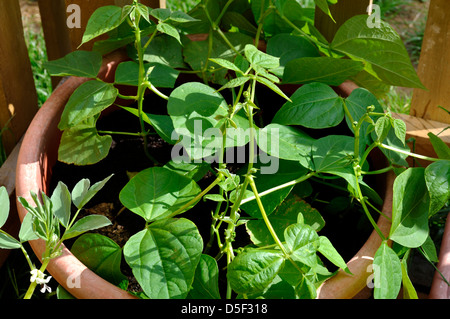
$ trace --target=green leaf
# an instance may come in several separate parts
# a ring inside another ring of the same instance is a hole
[[[160,32],[168,35],[174,38],[181,44],[180,34],[179,33],[177,29],[169,24],[160,22],[157,26],[158,31],[160,31]]]
[[[392,222],[389,238],[402,245],[409,248],[416,248],[421,246],[427,238],[429,233],[428,222],[428,212],[430,203],[430,199],[424,177],[425,169],[421,168],[410,168],[398,176],[394,182],[393,191],[393,199]]]
[[[77,258],[91,270],[101,277],[115,285],[119,285],[123,281],[127,279],[127,277],[123,275],[120,268],[122,256],[122,250],[111,238],[97,234],[84,234],[73,243],[71,251]]]
[[[340,268],[342,269],[349,274],[351,274],[351,273],[345,261],[334,247],[328,238],[323,236],[319,236],[320,245],[318,251],[322,254],[335,265]]]
[[[66,229],[70,221],[71,209],[71,204],[72,204],[70,192],[67,187],[63,182],[59,182],[57,186],[53,192],[51,198],[53,209],[53,213]]]
[[[99,8],[93,13],[88,22],[82,40],[81,45],[95,38],[116,28],[121,24],[124,19],[122,16],[122,8],[117,6],[104,6]]]
[[[391,123],[389,118],[385,116],[386,117],[380,117],[377,121],[375,125],[375,131],[378,137],[378,140],[381,142],[385,140],[391,128]]]
[[[10,209],[10,201],[8,193],[5,187],[1,185],[0,190],[0,228],[4,226],[8,218]]]
[[[197,196],[201,191],[200,187],[191,179],[166,168],[157,167],[153,167],[142,171],[133,177],[122,190],[119,195],[120,200],[124,206],[145,219],[148,222],[166,217],[183,207]],[[181,213],[191,208],[193,204],[188,207],[185,207]]]
[[[338,30],[331,44],[332,49],[345,54],[355,60],[366,63],[366,69],[389,85],[420,88],[424,88],[412,65],[407,51],[402,40],[395,30],[386,22],[380,20],[380,27],[374,28],[370,28],[367,22],[367,15],[358,15],[347,20]]]
[[[181,23],[194,22],[199,20],[194,18],[182,11],[175,11],[170,14],[170,20]]]
[[[33,214],[29,213],[31,214],[26,214],[21,224],[19,235],[20,242],[24,243],[25,242],[38,239],[39,238],[37,234],[35,232],[33,228],[34,218]]]
[[[401,262],[402,277],[403,291],[403,298],[406,299],[418,299],[417,293],[410,278],[409,277],[407,267],[407,260],[405,259],[404,258]]]
[[[284,230],[290,225],[298,223],[298,217],[300,213],[306,225],[310,225],[315,231],[319,231],[325,224],[325,222],[320,214],[316,209],[312,207],[306,202],[296,195],[290,194],[276,209],[272,214],[268,216],[270,222],[280,240],[284,242]],[[274,240],[263,219],[252,219],[246,223],[247,231],[249,234],[253,243],[259,247],[275,244]]]
[[[218,283],[219,277],[219,271],[218,266],[216,260],[212,257],[208,255],[202,254],[201,258],[197,267],[192,287],[188,295],[188,299],[220,299],[219,287]]]
[[[111,225],[111,221],[106,217],[102,215],[89,215],[84,217],[76,222],[72,227],[65,232],[63,236],[63,240],[65,240],[76,237],[88,231],[94,230],[105,227]]]
[[[124,253],[125,259],[131,268],[133,273],[147,296],[153,299],[174,299],[185,298],[188,294],[194,279],[196,269],[202,255],[203,243],[202,239],[195,224],[186,219],[166,219],[152,223],[144,230],[132,236],[124,246]]]
[[[402,120],[398,119],[394,119],[393,122],[393,126],[395,134],[401,142],[405,145],[406,132],[407,128],[405,122]]]
[[[147,48],[144,54],[144,61],[151,63],[156,63],[166,65],[172,68],[183,68],[186,66],[183,59],[182,47],[180,43],[174,38],[166,34],[162,34],[155,37]]]
[[[299,161],[304,164],[307,159],[311,157],[311,149],[314,139],[302,131],[296,128],[278,124],[270,124],[257,132],[257,144],[263,151],[272,156],[286,160]],[[309,168],[309,166],[304,165],[305,167]]]
[[[164,165],[164,167],[177,173],[192,179],[197,182],[203,178],[211,168],[211,165],[205,162],[199,163],[185,162],[180,159],[175,158],[170,161]]]
[[[450,160],[450,147],[444,142],[436,135],[430,132],[428,134],[430,141],[431,142],[436,153],[440,159],[445,159]]]
[[[296,91],[291,97],[292,102],[288,102],[278,111],[272,122],[286,125],[301,125],[310,128],[324,128],[336,126],[344,119],[344,111],[342,99],[327,85],[319,83],[311,83],[303,86]]]
[[[52,61],[46,62],[44,65],[45,67],[52,76],[75,76],[92,78],[96,78],[101,67],[102,63],[102,57],[100,53],[91,51],[75,51],[68,54],[62,58]]]
[[[282,79],[287,63],[291,61],[299,58],[310,57],[319,57],[320,55],[316,47],[303,37],[297,36],[292,35],[287,33],[278,34],[270,38],[267,43],[267,53],[273,56],[280,58],[280,67],[272,70],[271,71]]]
[[[70,127],[73,127],[85,120],[99,113],[114,103],[118,95],[118,91],[113,84],[96,80],[92,80],[82,84],[76,89],[69,99],[64,110],[58,127],[60,130],[64,130]]]
[[[275,84],[269,80],[263,77],[259,76],[257,76],[256,79],[259,83],[261,83],[279,95],[285,99],[291,102],[290,98],[286,96],[286,94]]]
[[[11,236],[2,232],[0,232],[0,249],[16,249],[21,247],[21,246],[20,242]]]
[[[433,163],[426,167],[425,172],[425,178],[426,184],[430,197],[429,218],[436,213],[449,201],[450,197],[450,161],[446,160],[442,160]]]
[[[392,147],[394,147],[397,149],[403,150],[408,152],[411,151],[408,145],[404,145],[404,141],[400,141],[395,134],[394,128],[391,127],[387,135],[386,139],[382,143]],[[387,158],[394,164],[401,166],[408,166],[406,159],[408,155],[385,149],[386,148],[381,148],[382,151]],[[376,141],[375,132],[372,132],[372,136]]]
[[[286,245],[289,250],[296,261],[299,261],[311,267],[315,266],[317,262],[316,253],[320,245],[320,240],[318,235],[315,230],[311,227],[304,224],[297,223],[292,225],[285,229],[284,236],[286,241]]]
[[[285,261],[281,252],[276,250],[258,250],[252,249],[243,252],[236,256],[229,266],[228,265],[227,277],[233,290],[238,293],[247,294],[259,293],[265,290],[270,285],[284,265]]]
[[[254,65],[267,69],[274,69],[279,67],[280,66],[279,62],[279,58],[277,57],[272,56],[257,49],[254,45],[248,43],[245,47],[245,55],[249,62],[253,65]]]
[[[439,261],[437,252],[436,247],[433,241],[429,235],[424,243],[421,247],[423,253],[428,261],[437,263]]]
[[[150,11],[150,15],[160,21],[164,21],[169,19],[171,15],[171,10],[166,8],[155,8],[157,9],[153,9]]]
[[[302,57],[288,62],[285,67],[283,77],[283,83],[290,84],[303,84],[317,82],[337,86],[341,84],[346,80],[362,71],[364,67],[364,64],[360,62],[347,59],[339,59],[328,57]]]
[[[95,185],[90,186],[90,182],[89,179],[83,179],[78,182],[74,187],[71,194],[73,204],[79,209],[83,208],[96,194],[100,191],[113,175],[113,174],[100,181],[94,184]]]
[[[243,74],[243,70],[242,72],[239,67],[234,64],[234,63],[224,59],[218,58],[213,58],[209,60],[227,69],[233,70],[239,74]]]
[[[192,159],[198,159],[212,155],[218,151],[222,146],[222,135],[220,129],[222,122],[217,119],[228,115],[228,105],[224,98],[212,88],[204,84],[196,82],[190,82],[177,87],[170,96],[167,107],[174,126],[175,130],[182,139],[181,144],[185,147],[187,152]]]
[[[315,3],[317,7],[318,7],[326,14],[335,22],[334,18],[333,17],[329,8],[329,6],[327,0],[314,0]],[[334,3],[336,3],[335,1]]]
[[[160,87],[173,88],[178,77],[179,72],[170,67],[169,66],[157,63],[146,63],[145,66],[145,72],[148,76],[147,79],[150,83],[156,87]],[[138,86],[139,72],[139,66],[136,62],[132,61],[127,61],[119,64],[115,74],[115,83],[125,85]],[[150,67],[152,69],[149,71]]]
[[[375,254],[373,263],[374,275],[374,299],[396,299],[401,288],[402,276],[401,262],[395,252],[384,242],[383,242]]]
[[[249,81],[250,79],[250,77],[239,77],[231,80],[221,87],[218,91],[220,91],[224,89],[231,88],[239,87],[243,85]]]
[[[96,128],[96,123],[98,116],[94,116],[85,120],[73,127],[67,129],[63,132],[58,152],[58,160],[65,163],[80,165],[88,165],[96,163],[103,159],[108,155],[112,142],[112,137],[108,135],[100,136]]]
[[[280,160],[276,158],[270,158],[270,164],[259,162],[254,164],[254,168],[259,170],[255,173],[254,173],[256,186],[259,194],[278,186],[295,180],[306,175],[307,171],[304,167],[297,162],[294,161]],[[267,215],[270,215],[283,200],[288,196],[294,185],[274,191],[261,197],[261,201],[265,209]],[[262,218],[261,212],[253,194],[250,190],[248,190],[240,207],[243,210],[252,217]],[[244,167],[237,173],[242,174],[246,174],[246,167]],[[230,197],[233,202],[235,199],[233,192]]]
[[[150,114],[146,113],[143,119],[147,122],[146,118],[148,118],[148,123],[151,124],[161,138],[165,141],[170,144],[174,144],[177,142],[178,138],[175,131],[172,120],[169,115],[162,115]]]

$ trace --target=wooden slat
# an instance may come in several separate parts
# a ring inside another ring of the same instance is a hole
[[[407,139],[412,137],[416,140],[415,144],[415,148],[414,152],[418,154],[424,155],[437,158],[436,152],[434,150],[432,145],[429,140],[428,133],[432,133],[439,136],[450,148],[450,129],[443,131],[449,124],[439,122],[416,117],[410,115],[393,113],[394,117],[402,120],[406,123],[407,129]],[[420,161],[423,166],[430,164],[430,162],[426,162]]]
[[[65,0],[39,0],[38,2],[44,36],[45,38],[48,60],[52,61],[61,58],[72,51],[69,35],[69,31],[67,27],[66,11]],[[59,77],[52,77],[53,88],[55,89],[61,78]]]
[[[446,123],[450,123],[450,115],[436,106],[440,105],[450,110],[450,21],[449,17],[450,9],[450,0],[431,0],[427,22],[418,69],[418,74],[428,91],[420,89],[414,89],[410,115],[417,117]]]
[[[37,95],[27,49],[24,38],[20,7],[18,0],[11,0],[9,1],[0,1],[0,32],[1,36],[0,47],[0,127],[4,127],[13,114],[14,116],[9,125],[9,130],[3,134],[3,141],[6,152],[9,154],[23,135],[37,110],[38,110]]]
[[[363,14],[367,14],[367,9],[369,5],[370,1],[368,0],[339,0],[337,4],[333,5],[330,5],[330,11],[332,15],[336,22],[335,22],[326,14],[318,8],[316,8],[315,13],[315,25],[318,29],[325,37],[330,43],[333,40],[334,36],[341,25],[350,18],[356,15]]]

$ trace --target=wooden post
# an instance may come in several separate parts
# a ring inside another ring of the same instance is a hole
[[[81,28],[73,28],[69,29],[69,32],[72,50],[76,50],[80,44],[85,29],[88,21],[93,12],[98,8],[102,6],[109,5],[116,5],[121,6],[132,3],[132,0],[92,0],[88,1],[84,0],[65,0],[66,7],[72,4],[76,4],[80,7],[81,17]],[[165,0],[141,0],[141,3],[153,8],[165,7]],[[91,50],[93,43],[92,41],[87,43],[80,47],[80,49],[85,50]]]
[[[437,107],[440,105],[450,111],[450,22],[449,18],[450,4],[450,0],[431,0],[427,22],[418,69],[418,75],[428,90],[416,89],[413,92],[413,96],[410,115],[420,118],[437,121],[444,123],[450,123],[450,115]]]
[[[334,36],[339,28],[342,24],[353,16],[363,14],[367,14],[367,9],[369,5],[370,1],[368,0],[339,0],[337,4],[333,5],[329,5],[331,14],[336,22],[335,22],[326,14],[320,9],[316,6],[315,15],[315,25],[318,30],[322,33],[329,42],[333,41]]]
[[[1,36],[0,47],[0,127],[4,127],[13,115],[14,117],[8,125],[9,129],[2,136],[3,144],[8,155],[12,151],[25,132],[34,115],[38,111],[37,94],[26,44],[24,38],[20,7],[18,0],[12,0],[8,1],[0,1],[0,32]]]
[[[64,0],[40,0],[38,1],[42,25],[46,45],[48,60],[52,61],[61,58],[72,51],[71,42],[70,43],[69,32],[66,22],[66,8]],[[52,77],[53,89],[58,84],[61,78],[59,77]]]

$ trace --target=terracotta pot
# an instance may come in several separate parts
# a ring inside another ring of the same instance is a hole
[[[48,100],[41,108],[30,125],[24,139],[17,163],[16,194],[30,200],[30,191],[38,192],[42,190],[48,194],[48,187],[51,177],[52,165],[56,162],[59,143],[61,133],[57,127],[62,112],[67,101],[74,90],[89,79],[83,78],[71,77],[58,87]],[[74,296],[81,299],[110,298],[114,299],[125,298],[134,298],[132,295],[107,282],[95,274],[70,253],[68,249],[64,247],[62,256],[52,260],[48,267],[48,272],[69,292]],[[318,292],[318,298],[352,298],[366,286],[367,279],[371,274],[370,266],[372,263],[373,257],[381,242],[379,237],[374,231],[360,251],[347,263],[354,276],[348,275],[342,271],[322,285]],[[115,69],[119,63],[128,58],[121,52],[116,52],[106,57],[99,76],[105,80],[113,79]],[[384,180],[384,187],[387,191],[383,211],[389,217],[391,213],[393,175],[389,175]],[[356,86],[349,81],[336,89],[340,93],[347,97]],[[30,242],[36,255],[40,258],[44,250],[44,246],[41,240]],[[390,224],[387,219],[380,217],[378,225],[385,235],[389,234]],[[18,211],[21,221],[27,212],[18,203]]]
[[[437,267],[444,277],[450,282],[450,213],[447,218],[439,255],[439,262]],[[438,271],[436,271],[433,280],[429,296],[430,299],[450,299],[450,287],[443,279]]]

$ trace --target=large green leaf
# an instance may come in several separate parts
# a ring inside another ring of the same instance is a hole
[[[120,200],[124,206],[142,217],[148,222],[166,217],[185,206],[201,192],[200,187],[191,179],[166,168],[157,167],[153,167],[142,171],[133,177],[122,190],[119,195]],[[187,210],[193,206],[192,205],[183,209],[180,213]]]
[[[413,248],[419,247],[424,243],[428,236],[429,231],[428,224],[428,214],[430,203],[430,198],[424,176],[425,168],[410,168],[398,176],[395,181],[393,188],[393,199],[392,222],[389,238],[394,241],[406,247]]]
[[[425,170],[425,179],[427,187],[430,197],[430,207],[429,216],[431,216],[437,212],[449,201],[450,197],[450,160],[443,160],[430,164]]]
[[[374,298],[379,299],[396,299],[401,288],[402,274],[401,263],[396,253],[384,242],[383,242],[375,254],[373,263],[374,275]]]
[[[45,63],[45,67],[49,72],[53,76],[75,76],[84,77],[95,78],[100,70],[102,63],[102,57],[100,53],[92,51],[75,51],[68,54],[63,58]]]
[[[105,109],[113,104],[118,95],[118,91],[113,84],[95,80],[89,81],[79,86],[74,92],[67,103],[62,115],[58,127],[60,130],[64,130],[70,127],[73,127],[85,120],[98,114]]]
[[[318,231],[326,224],[319,212],[295,194],[290,194],[276,209],[268,218],[277,235],[281,241],[284,241],[284,230],[290,225],[298,223],[299,213],[303,219],[303,222],[311,226],[314,230]],[[276,244],[265,223],[263,219],[252,219],[246,223],[247,230],[253,243],[258,246],[263,246]]]
[[[262,129],[258,130],[257,141],[259,147],[265,152],[270,155],[283,159],[295,161],[300,161],[302,164],[307,163],[307,159],[311,157],[311,149],[314,139],[305,133],[295,128],[278,124],[270,124]]]
[[[109,135],[99,135],[96,127],[96,123],[98,116],[94,116],[85,120],[73,127],[67,129],[63,132],[58,152],[58,160],[65,163],[80,165],[88,165],[97,163],[108,155],[112,142],[112,137]]]
[[[197,267],[195,274],[194,280],[192,285],[192,289],[189,293],[188,298],[197,299],[220,299],[219,286],[219,271],[218,267],[217,262],[214,258],[208,255],[203,254]]]
[[[316,47],[303,37],[293,35],[286,33],[276,35],[268,40],[267,45],[267,53],[280,58],[280,67],[277,68],[271,71],[282,79],[284,73],[286,64],[290,61],[300,58],[307,57],[319,57],[320,55],[318,52]]]
[[[10,207],[10,202],[8,193],[5,187],[1,185],[0,190],[0,228],[3,227],[7,220],[9,215]]]
[[[324,128],[336,126],[344,119],[344,111],[342,99],[327,85],[320,83],[312,83],[303,86],[296,91],[291,97],[292,102],[288,102],[278,111],[272,122],[287,125],[301,125],[310,128]]]
[[[89,19],[87,24],[86,29],[83,35],[82,41],[81,45],[97,37],[114,29],[120,25],[123,20],[122,13],[122,8],[117,6],[104,6],[97,9],[92,15]]]
[[[73,243],[71,251],[77,258],[91,270],[106,280],[118,286],[123,281],[128,278],[122,274],[121,269],[122,249],[111,238],[97,234],[84,234]]]
[[[331,44],[332,49],[345,54],[355,60],[366,63],[366,70],[390,85],[420,88],[424,88],[412,65],[407,51],[400,37],[394,29],[386,22],[380,20],[380,27],[370,28],[367,22],[367,15],[358,15],[346,21],[338,30]]]
[[[145,74],[148,75],[147,79],[153,86],[158,87],[173,88],[178,77],[179,72],[170,67],[169,66],[157,63],[146,63],[145,66]],[[126,62],[122,62],[118,67],[115,74],[115,83],[118,84],[138,86],[139,72],[139,66],[136,62],[132,61],[128,61]]]
[[[428,133],[429,139],[436,153],[440,159],[445,159],[450,160],[450,147],[440,138],[436,135],[431,132]]]
[[[186,298],[193,282],[196,269],[201,257],[203,246],[203,242],[201,237],[195,224],[186,219],[166,219],[152,223],[144,230],[132,236],[124,246],[124,253],[125,259],[146,295],[153,299],[166,299],[170,298],[175,299]]]
[[[233,290],[238,293],[249,294],[258,293],[263,291],[270,285],[284,265],[285,260],[281,251],[275,250],[261,250],[251,249],[238,254],[229,266],[228,265],[227,277]]]
[[[320,245],[320,241],[319,237],[317,233],[313,228],[308,225],[298,223],[291,225],[285,229],[284,236],[286,241],[286,245],[295,260],[299,261],[308,266],[313,267],[317,264],[317,260],[316,253]]]
[[[343,83],[344,81],[357,74],[364,69],[364,64],[358,61],[346,59],[340,59],[328,57],[302,57],[288,62],[285,66],[283,77],[283,83],[290,84],[303,84],[315,82],[325,83],[325,84],[337,86]]]
[[[170,95],[167,108],[177,134],[182,137],[182,144],[192,159],[197,159],[212,155],[218,151],[222,144],[222,135],[220,129],[223,122],[217,119],[228,115],[228,106],[224,98],[212,88],[204,84],[196,82],[190,82],[177,87]]]

